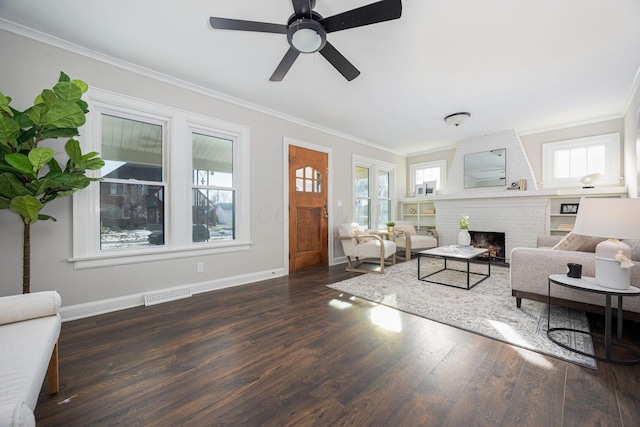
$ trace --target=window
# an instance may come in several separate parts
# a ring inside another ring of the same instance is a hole
[[[210,239],[217,240],[233,240],[235,236],[235,191],[233,176],[233,140],[198,132],[192,132],[192,235],[192,242],[205,242]]]
[[[106,166],[92,175],[103,180],[74,195],[74,260],[77,269],[192,256],[198,254],[243,250],[249,248],[249,128],[206,117],[93,89],[89,93],[89,116],[83,132],[85,151],[98,151]]]
[[[596,182],[601,185],[620,185],[620,134],[610,134],[576,139],[543,144],[543,186],[547,188],[568,187],[581,185],[578,180],[588,174],[598,173],[603,176]]]
[[[388,221],[392,220],[394,216],[392,208],[393,204],[393,196],[395,166],[394,165],[358,156],[354,156],[354,216],[353,221],[364,227],[375,229],[382,227]]]
[[[422,184],[428,181],[436,181],[436,191],[442,191],[446,184],[446,159],[428,162],[410,165],[411,184],[408,191],[413,192],[416,185]]]
[[[146,246],[159,243],[153,240],[152,232],[157,231],[161,237],[164,230],[164,202],[165,184],[163,174],[163,147],[165,122],[121,114],[123,118],[102,112],[100,116],[101,124],[101,142],[100,153],[106,165],[100,170],[102,180],[100,184],[100,250],[111,250]]]

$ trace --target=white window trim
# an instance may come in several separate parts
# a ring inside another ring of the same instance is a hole
[[[103,251],[99,250],[99,215],[100,191],[99,182],[92,183],[88,188],[73,194],[73,257],[68,260],[74,263],[74,269],[83,269],[155,261],[248,250],[251,245],[250,232],[250,131],[248,127],[98,89],[92,88],[86,93],[89,106],[89,116],[79,138],[84,151],[101,151],[100,114],[111,111],[114,115],[128,113],[134,116],[166,121],[165,131],[167,135],[163,155],[172,160],[164,164],[165,188],[165,207],[167,214],[165,227],[170,245],[150,248]],[[234,186],[236,190],[236,237],[231,241],[191,242],[191,209],[178,210],[174,206],[191,206],[191,143],[191,132],[195,129],[203,129],[234,141]],[[87,171],[87,176],[100,177],[100,171]],[[184,141],[177,150],[175,143],[167,145],[167,141]],[[85,236],[96,236],[89,239]]]
[[[575,177],[558,179],[554,179],[554,155],[555,151],[587,146],[604,144],[606,152],[606,163],[605,167],[607,174],[598,180],[597,184],[601,186],[617,186],[621,185],[620,153],[621,153],[620,133],[607,134],[553,142],[542,144],[543,187],[547,189],[552,188],[557,188],[576,187],[580,186],[579,177]]]
[[[355,168],[359,166],[369,168],[370,172],[369,177],[369,199],[371,202],[370,220],[372,229],[379,229],[383,224],[376,224],[378,216],[378,210],[377,179],[379,171],[389,172],[389,186],[391,205],[391,220],[395,221],[396,215],[396,209],[394,209],[397,203],[397,197],[395,188],[396,172],[396,165],[392,163],[387,162],[354,154],[352,160],[351,174],[352,176],[352,199],[351,208],[355,209]]]
[[[440,167],[440,186],[436,191],[442,193],[446,186],[447,164],[447,160],[445,159],[438,160],[432,161],[413,164],[410,165],[410,184],[406,192],[413,192],[416,184],[416,177],[415,177],[417,170],[438,167]]]

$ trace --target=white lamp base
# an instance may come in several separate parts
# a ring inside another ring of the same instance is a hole
[[[627,258],[630,258],[631,254],[629,246],[622,242],[616,239],[609,239],[597,245],[596,250],[595,278],[597,283],[602,286],[614,289],[628,289],[630,285],[630,268],[622,268],[616,258],[619,251],[622,251]]]

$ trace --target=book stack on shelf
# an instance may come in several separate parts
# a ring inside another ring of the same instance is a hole
[[[567,223],[561,223],[557,224],[557,229],[560,230],[565,230],[570,231],[573,229],[574,225],[575,224]]]

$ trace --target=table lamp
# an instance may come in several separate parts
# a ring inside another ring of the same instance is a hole
[[[602,286],[615,289],[628,289],[630,284],[630,267],[634,265],[631,261],[631,251],[628,245],[617,239],[640,239],[640,198],[589,198],[583,197],[580,202],[579,209],[574,226],[573,233],[582,235],[609,239],[598,244],[596,248],[595,259],[595,278],[597,283]]]

